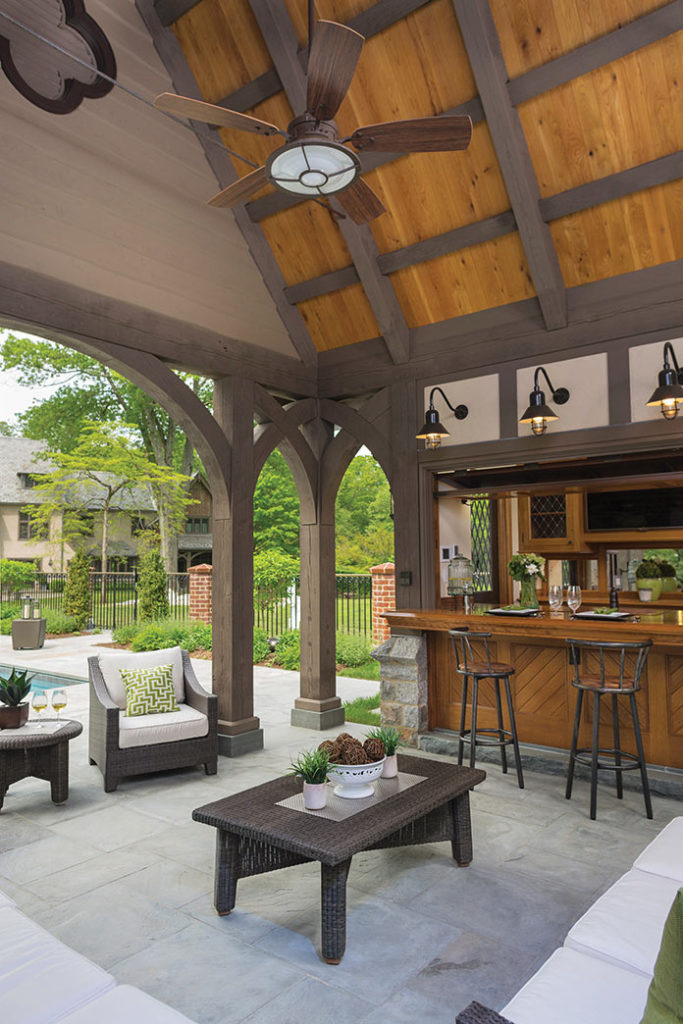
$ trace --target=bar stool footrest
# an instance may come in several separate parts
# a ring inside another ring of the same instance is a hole
[[[598,757],[597,770],[625,771],[638,769],[641,767],[641,763],[637,756],[627,752],[621,751],[618,752],[611,748],[599,748],[598,755],[606,755],[615,758],[618,753],[621,759],[629,762],[625,764],[607,763],[601,763]],[[575,753],[574,760],[588,767],[592,767],[591,748],[580,748]]]
[[[511,745],[514,741],[511,732],[507,730],[487,729],[477,729],[474,741],[474,746],[497,746],[499,747]],[[472,744],[471,730],[467,730],[462,733],[458,733],[458,737],[461,742]],[[506,739],[499,739],[501,733]]]

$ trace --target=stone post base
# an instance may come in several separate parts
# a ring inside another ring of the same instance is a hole
[[[263,731],[262,727],[241,733],[233,734],[218,733],[218,751],[219,755],[229,757],[237,757],[255,750],[260,750],[264,748]]]
[[[380,662],[381,725],[392,726],[398,730],[405,744],[416,748],[419,734],[426,731],[428,720],[428,673],[426,636],[421,635],[394,635],[372,651],[372,656]]]
[[[338,696],[322,700],[317,700],[306,698],[297,698],[291,712],[290,725],[322,731],[334,728],[344,724],[345,718],[344,709]]]

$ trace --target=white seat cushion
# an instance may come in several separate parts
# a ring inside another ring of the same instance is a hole
[[[62,1024],[192,1024],[187,1017],[145,993],[131,986],[120,985],[74,1013],[63,1019]]]
[[[589,955],[602,958],[630,970],[640,972],[651,978],[659,950],[665,921],[680,885],[677,880],[641,871],[634,868],[621,877],[608,891],[601,896],[568,933],[564,945]]]
[[[646,977],[567,948],[561,948],[556,951],[501,1011],[502,1015],[517,1024],[639,1024],[645,1006],[650,980]]]
[[[677,817],[671,821],[653,841],[646,848],[634,862],[634,867],[640,870],[676,879],[683,885],[683,817]]]
[[[13,907],[0,908],[0,1020],[13,1024],[52,1024],[113,987],[115,983],[113,977],[66,946]]]
[[[182,662],[182,650],[179,646],[171,648],[141,653],[133,653],[125,651],[108,654],[98,654],[98,660],[107,690],[112,700],[122,709],[126,709],[126,689],[120,674],[120,669],[150,668],[168,664],[172,664],[174,689],[178,703],[185,702],[184,676]]]
[[[202,737],[208,735],[208,719],[204,714],[185,703],[179,705],[179,711],[131,717],[127,717],[123,711],[119,712],[119,748],[126,748],[158,744]]]

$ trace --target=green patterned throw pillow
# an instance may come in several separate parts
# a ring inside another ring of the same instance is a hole
[[[683,888],[680,888],[675,898],[664,927],[660,951],[655,965],[653,978],[649,989],[648,998],[641,1024],[679,1024],[683,1017]]]
[[[119,669],[126,689],[126,709],[125,713],[127,717],[180,711],[175,695],[172,664],[135,669]]]

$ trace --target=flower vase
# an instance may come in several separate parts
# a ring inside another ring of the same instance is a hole
[[[537,576],[533,575],[521,580],[520,606],[523,608],[528,608],[539,609],[539,604],[537,594]]]

